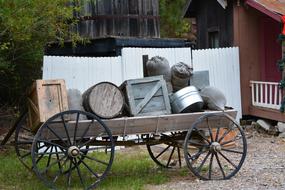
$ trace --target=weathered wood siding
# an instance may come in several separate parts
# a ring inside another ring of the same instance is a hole
[[[189,17],[195,17],[197,20],[197,48],[209,48],[209,32],[218,32],[219,43],[219,47],[233,47],[233,1],[227,1],[228,4],[225,10],[216,0],[193,0],[191,4],[191,8],[188,12],[186,16]]]
[[[81,19],[76,29],[82,36],[87,37],[92,39],[100,37],[111,36],[141,37],[160,37],[159,20],[159,5],[158,0],[87,0],[81,0],[81,12],[75,15]]]

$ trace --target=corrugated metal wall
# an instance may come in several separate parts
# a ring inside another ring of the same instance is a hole
[[[109,81],[119,85],[125,80],[143,77],[143,55],[148,55],[150,58],[157,55],[164,57],[168,60],[171,66],[176,63],[181,62],[191,65],[191,48],[185,48],[122,48],[122,56],[116,57],[102,57],[98,58],[78,57],[48,56],[44,56],[43,75],[43,79],[57,79],[62,78],[66,80],[67,89],[78,89],[83,93],[86,89],[97,83],[104,81]],[[220,49],[194,50],[193,53],[193,67],[195,71],[209,70],[210,85],[217,87],[225,93],[229,105],[233,107],[239,111],[239,116],[241,116],[240,76],[239,67],[239,57],[238,48],[224,48]]]
[[[241,109],[241,102],[240,79],[239,54],[239,50],[236,46],[232,48],[206,49],[198,50],[193,50],[193,65],[194,71],[209,70],[210,85],[216,87],[222,91],[225,95],[227,99],[227,105],[233,107],[239,111],[239,117],[240,119],[242,114]]]

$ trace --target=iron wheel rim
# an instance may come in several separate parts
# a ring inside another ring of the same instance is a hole
[[[235,175],[241,168],[245,160],[247,152],[247,144],[245,135],[240,125],[230,116],[224,113],[220,114],[208,114],[201,117],[195,122],[189,130],[186,136],[183,147],[184,147],[184,156],[188,167],[193,174],[203,180],[222,180],[229,179]],[[214,118],[214,117],[222,119],[221,121],[227,120],[231,127],[224,131],[220,130],[225,127],[218,127],[215,132],[213,131],[214,127],[213,126],[209,127],[209,119]],[[209,138],[202,137],[199,128],[202,122],[207,122],[207,129],[209,132]],[[194,133],[198,133],[201,137],[204,143],[197,143],[192,141],[194,138]],[[196,148],[197,150],[194,154],[190,153],[191,146]],[[226,140],[231,133],[237,134],[232,139]],[[196,167],[196,162],[198,163]]]
[[[101,181],[105,179],[111,168],[114,158],[115,144],[111,132],[107,126],[102,122],[100,118],[93,114],[87,112],[76,110],[71,110],[69,111],[61,112],[48,119],[40,128],[37,132],[34,139],[32,147],[32,155],[33,169],[37,176],[49,187],[53,189],[62,189],[62,182],[58,182],[61,180],[64,181],[65,186],[68,190],[71,187],[78,186],[80,183],[80,188],[87,189],[92,189],[98,186]],[[104,161],[99,158],[95,158],[102,152],[99,152],[99,148],[95,147],[89,146],[92,142],[97,141],[98,136],[87,138],[86,137],[88,131],[98,126],[101,128],[97,130],[102,130],[105,136],[107,136],[109,140],[106,145],[109,151],[105,153],[106,157]],[[89,117],[87,127],[85,127],[82,134],[77,134],[79,130],[79,116],[84,116]],[[69,131],[71,127],[64,119],[66,115],[76,115],[76,119],[72,133]],[[60,125],[65,132],[66,138],[61,138],[52,128],[52,124]],[[55,141],[48,141],[42,136],[45,131],[49,131],[58,139]],[[46,166],[41,166],[38,158],[46,153],[47,151],[47,161],[43,161]],[[38,149],[38,144],[42,143],[46,143],[45,153]],[[52,122],[59,118],[62,119],[61,122]],[[71,153],[78,149],[78,154],[74,155]],[[52,151],[55,147],[56,151]],[[100,168],[98,171],[95,169]]]

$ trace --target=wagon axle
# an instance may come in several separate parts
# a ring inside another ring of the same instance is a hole
[[[80,154],[80,149],[76,146],[72,146],[68,148],[68,155],[71,157],[75,158],[79,156]]]
[[[215,153],[217,153],[221,151],[222,147],[220,144],[221,143],[216,142],[212,142],[212,144],[210,146],[210,150]]]

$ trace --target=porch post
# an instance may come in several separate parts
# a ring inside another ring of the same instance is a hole
[[[279,67],[282,73],[282,79],[280,83],[280,85],[282,89],[283,97],[281,103],[280,111],[284,113],[285,111],[285,15],[283,15],[281,21],[282,19],[283,27],[283,28],[279,38],[280,38],[281,42],[282,50],[282,58],[281,62],[280,62],[282,66],[280,67]]]

